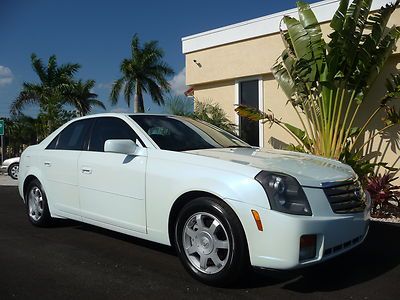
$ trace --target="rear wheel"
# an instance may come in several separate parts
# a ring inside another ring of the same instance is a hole
[[[36,226],[45,227],[51,225],[52,221],[49,210],[47,202],[47,198],[45,193],[40,182],[36,179],[29,183],[26,193],[25,198],[27,207],[27,211],[28,217],[31,223]]]
[[[16,180],[18,179],[19,167],[19,163],[13,163],[15,164],[11,164],[8,169],[8,175],[12,178]]]
[[[230,207],[220,200],[206,197],[202,197],[188,203],[180,212],[175,227],[175,244],[182,262],[191,275],[202,282],[213,285],[228,285],[234,283],[246,272],[249,265],[246,239],[240,221]]]

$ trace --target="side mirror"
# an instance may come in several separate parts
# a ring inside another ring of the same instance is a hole
[[[136,151],[138,147],[132,140],[126,139],[122,139],[116,140],[118,139],[114,140],[106,140],[105,144],[104,145],[104,152],[108,152],[124,154],[129,155],[135,155]]]

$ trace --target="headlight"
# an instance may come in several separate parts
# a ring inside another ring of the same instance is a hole
[[[255,178],[263,187],[266,192],[269,199],[271,208],[274,210],[289,214],[302,215],[312,215],[311,209],[305,194],[302,188],[295,178],[286,174],[261,171]]]

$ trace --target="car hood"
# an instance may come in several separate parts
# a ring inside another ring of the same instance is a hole
[[[285,173],[294,177],[298,180],[301,185],[313,187],[321,187],[323,183],[349,180],[357,177],[351,167],[338,161],[317,156],[301,153],[288,151],[252,148],[216,148],[214,149],[206,149],[186,151],[189,153],[220,159],[244,165],[248,165],[263,170]]]

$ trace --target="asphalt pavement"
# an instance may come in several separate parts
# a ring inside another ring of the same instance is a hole
[[[400,299],[400,226],[372,222],[369,235],[364,244],[349,253],[325,263],[306,269],[288,272],[266,271],[251,271],[240,284],[231,288],[216,288],[205,285],[191,278],[182,267],[172,248],[164,246],[72,221],[59,222],[55,228],[36,228],[29,223],[25,214],[25,208],[18,195],[16,186],[0,186],[0,299],[162,299],[297,299]]]
[[[9,176],[5,174],[0,173],[0,186],[16,186],[18,185],[18,181],[13,179]]]

